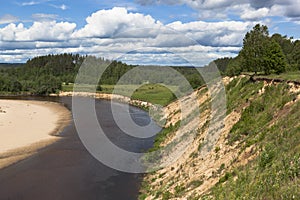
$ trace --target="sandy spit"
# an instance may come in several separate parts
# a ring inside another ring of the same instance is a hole
[[[60,139],[59,134],[63,129],[66,126],[70,123],[71,117],[70,111],[66,108],[58,103],[51,102],[35,101],[11,100],[0,100],[0,169],[8,166],[36,153],[40,149]]]

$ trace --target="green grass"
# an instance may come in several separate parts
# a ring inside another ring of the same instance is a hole
[[[249,106],[243,111],[241,118],[238,123],[234,125],[230,132],[229,137],[229,142],[231,143],[244,138],[255,138],[257,134],[259,134],[265,129],[268,124],[273,118],[277,111],[283,108],[285,104],[293,99],[293,95],[289,95],[288,86],[284,83],[277,86],[272,85],[265,88],[265,92],[262,96],[257,96],[251,101]],[[250,84],[244,87],[252,87]]]
[[[294,71],[292,72],[288,72],[277,75],[278,74],[273,74],[266,76],[261,76],[263,77],[272,78],[276,78],[286,80],[296,81],[300,81],[300,71]]]
[[[253,99],[249,107],[243,111],[241,119],[232,129],[230,133],[230,140],[239,140],[247,144],[256,144],[260,150],[259,156],[254,160],[245,166],[234,169],[232,173],[227,173],[211,191],[210,196],[214,199],[270,199],[274,200],[285,199],[300,199],[300,142],[300,126],[299,122],[300,114],[300,103],[298,102],[290,108],[289,113],[278,119],[277,123],[270,127],[269,123],[275,117],[275,113],[283,109],[288,109],[283,107],[286,102],[293,100],[293,95],[289,94],[287,83],[283,83],[276,86],[267,87],[264,94]],[[251,87],[251,85],[245,85],[244,87]]]
[[[132,98],[157,104],[164,106],[176,99],[175,95],[173,94],[171,90],[167,88],[168,86],[148,84],[144,85],[139,88],[133,93]]]
[[[161,145],[169,134],[174,132],[178,130],[181,124],[181,121],[179,121],[174,125],[171,124],[169,127],[163,129],[158,133],[157,134],[154,141],[153,147],[150,149],[148,150],[151,152],[156,151],[161,148]]]
[[[70,92],[74,90],[73,89],[74,84],[72,83],[67,84],[63,83],[62,86],[62,91],[66,92]]]
[[[79,84],[81,85],[76,85],[76,91],[89,92],[95,92],[94,87],[93,89],[92,85],[84,84]],[[74,84],[72,83],[67,84],[69,85],[63,84],[62,85],[62,91],[67,92],[72,92],[74,87]]]
[[[251,98],[255,98],[256,95],[257,97],[258,92],[263,86],[263,82],[251,82],[248,78],[244,77],[246,78],[237,78],[232,81],[226,86],[227,106],[227,112],[228,114],[234,110],[239,108],[247,103]],[[247,87],[244,86],[248,85],[247,86]]]

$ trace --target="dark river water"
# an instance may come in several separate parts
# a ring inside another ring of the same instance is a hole
[[[61,140],[40,150],[37,154],[8,167],[0,170],[0,200],[20,200],[24,199],[33,200],[131,200],[137,199],[139,189],[142,178],[142,174],[132,174],[118,171],[106,166],[94,158],[86,149],[80,140],[73,122],[60,134],[62,138]],[[151,147],[153,143],[153,138],[141,139],[137,139],[123,133],[114,121],[109,101],[101,100],[96,100],[95,107],[97,112],[98,120],[102,127],[105,127],[105,132],[111,141],[122,148],[135,152],[141,152]],[[14,99],[24,99],[59,102],[65,105],[68,109],[72,110],[72,97],[10,97]],[[141,126],[150,124],[151,119],[147,113],[135,107],[130,107],[131,116],[134,121]],[[161,129],[154,124],[151,128],[158,131]]]

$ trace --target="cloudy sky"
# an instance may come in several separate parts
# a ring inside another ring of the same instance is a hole
[[[111,59],[118,59],[131,64],[189,65],[204,65],[218,57],[233,56],[240,50],[245,33],[258,23],[264,24],[268,26],[271,34],[278,33],[300,39],[300,0],[240,0],[236,1],[230,0],[112,0],[108,1],[100,0],[32,0],[24,1],[12,0],[10,1],[1,1],[0,12],[0,62],[24,62],[28,59],[38,55],[65,53],[75,53],[95,55]]]

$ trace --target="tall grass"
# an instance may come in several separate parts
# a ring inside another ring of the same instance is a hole
[[[254,160],[245,166],[235,169],[232,176],[220,179],[224,180],[218,184],[212,189],[210,194],[202,198],[204,199],[209,197],[213,199],[271,199],[300,199],[300,125],[299,121],[300,117],[300,103],[298,102],[288,110],[289,114],[283,116],[279,116],[277,123],[272,126],[268,123],[274,118],[276,113],[283,109],[288,109],[283,107],[287,102],[293,100],[293,95],[288,93],[288,86],[284,83],[277,86],[267,87],[265,93],[253,100],[248,108],[244,111],[240,120],[232,129],[230,135],[230,140],[241,140],[246,143],[256,144],[260,150],[259,156]]]

